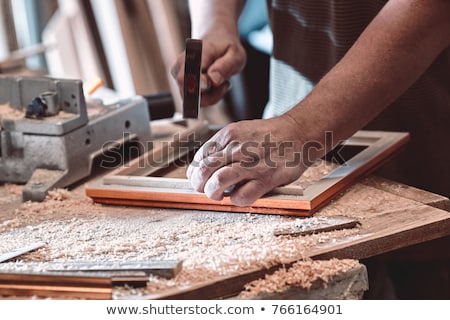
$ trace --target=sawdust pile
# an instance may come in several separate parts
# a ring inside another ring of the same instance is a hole
[[[23,187],[22,185],[10,184],[5,184],[4,187],[6,192],[14,196],[21,197],[22,195],[22,191]]]
[[[56,189],[54,190],[50,190],[47,195],[46,198],[46,200],[52,200],[61,201],[66,200],[70,198],[70,192],[66,189]]]
[[[23,119],[25,114],[24,113],[24,112],[18,109],[14,108],[12,108],[9,103],[5,104],[0,104],[0,119],[4,119],[15,120]]]
[[[24,188],[20,185],[10,184],[4,184],[2,187],[0,184],[0,220],[1,218],[1,213],[5,213],[8,211],[8,207],[11,207],[20,202],[22,195],[22,188]]]
[[[329,260],[314,260],[299,261],[295,263],[289,268],[281,268],[272,274],[266,275],[264,279],[256,280],[248,284],[238,297],[242,299],[249,299],[266,294],[279,293],[293,287],[298,287],[308,289],[316,282],[320,281],[325,288],[331,278],[337,274],[348,271],[359,266],[358,261],[350,259],[331,259]]]

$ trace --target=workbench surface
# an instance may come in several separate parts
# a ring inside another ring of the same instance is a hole
[[[129,296],[144,298],[215,298],[239,294],[246,284],[276,270],[282,266],[289,266],[296,261],[309,258],[320,259],[363,259],[414,244],[450,235],[450,213],[442,209],[448,209],[449,203],[447,198],[372,176],[354,185],[309,219],[323,219],[320,217],[343,216],[355,218],[362,224],[356,228],[322,233],[306,236],[273,236],[273,230],[293,224],[304,218],[282,216],[150,208],[110,206],[95,204],[84,195],[82,183],[72,191],[55,190],[44,203],[21,203],[19,186],[6,184],[0,187],[0,241],[3,251],[38,241],[48,242],[44,248],[21,257],[21,261],[82,261],[175,259],[183,260],[183,269],[176,281],[156,280],[143,291],[117,292],[116,297]]]
[[[167,280],[153,277],[145,289],[115,290],[113,298],[177,298],[199,299],[232,297],[241,294],[248,284],[280,269],[284,270],[300,261],[311,272],[311,278],[301,280],[310,284],[337,276],[364,277],[364,268],[346,259],[358,260],[378,255],[415,244],[450,235],[450,203],[448,198],[373,176],[361,180],[353,185],[310,218],[272,215],[139,207],[112,206],[96,204],[85,195],[85,184],[101,178],[101,174],[81,182],[70,190],[53,190],[43,203],[21,203],[21,186],[6,184],[0,186],[0,254],[39,241],[47,242],[45,247],[22,256],[15,262],[1,263],[0,268],[13,268],[22,262],[81,261],[131,261],[154,260],[181,260],[184,264],[182,270],[175,279]],[[305,236],[275,235],[275,230],[301,225],[311,225],[336,216],[344,216],[358,220],[360,225],[351,229],[330,231]],[[341,294],[333,297],[352,298]],[[324,261],[317,264],[311,259]],[[367,290],[362,283],[360,289]]]

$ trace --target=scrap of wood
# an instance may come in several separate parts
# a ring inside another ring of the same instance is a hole
[[[0,256],[0,263],[5,262],[22,255],[33,251],[42,247],[46,245],[46,243],[44,242],[39,242],[24,246],[13,251],[5,253],[1,255]]]
[[[33,271],[29,272],[13,270],[12,271],[4,270],[0,272],[0,296],[28,296],[51,297],[69,298],[92,299],[111,299],[113,288],[119,286],[126,286],[134,288],[139,288],[146,287],[149,280],[148,275],[144,272],[126,272],[122,271],[118,272],[78,272],[74,270],[66,271],[49,271],[41,272]]]
[[[19,272],[6,272],[2,271],[0,274],[0,295],[5,296],[27,296],[50,297],[70,298],[91,299],[112,299],[113,281],[111,277],[105,276],[96,276],[84,274],[33,273]]]
[[[333,216],[331,217],[320,217],[308,218],[301,221],[296,225],[285,228],[279,228],[274,230],[273,234],[276,236],[286,235],[295,236],[301,236],[314,234],[322,232],[327,232],[336,230],[349,229],[353,228],[361,224],[358,220],[351,218],[343,216]]]

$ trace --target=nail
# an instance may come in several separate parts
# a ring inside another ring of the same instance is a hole
[[[209,74],[210,79],[211,79],[215,86],[218,86],[222,84],[224,80],[224,78],[219,72],[215,71]]]

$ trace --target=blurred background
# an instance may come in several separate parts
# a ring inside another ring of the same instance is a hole
[[[118,97],[125,97],[166,92],[172,92],[177,110],[181,108],[181,102],[175,82],[170,77],[169,70],[176,58],[184,49],[184,40],[190,36],[190,24],[187,0],[0,0],[0,74],[19,74],[79,79],[85,82],[100,77],[105,87]],[[243,72],[232,79],[232,89],[221,103],[220,107],[227,121],[260,118],[268,96],[269,59],[271,51],[271,34],[268,25],[266,2],[259,0],[248,0],[239,23],[242,41],[248,55],[248,63]]]

